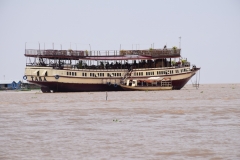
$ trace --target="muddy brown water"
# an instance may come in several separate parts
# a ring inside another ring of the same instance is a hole
[[[106,92],[61,93],[42,93],[39,91],[23,91],[19,92],[7,91],[0,91],[0,159],[86,159],[240,159],[240,84],[204,84],[198,89],[193,88],[190,84],[179,91],[144,91],[122,92],[108,92],[108,99],[106,102]]]

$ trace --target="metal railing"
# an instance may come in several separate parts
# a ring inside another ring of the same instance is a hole
[[[108,50],[100,51],[102,50],[97,51],[93,51],[73,50],[42,50],[30,49],[26,49],[25,51],[25,55],[35,55],[52,56],[56,55],[63,56],[77,56],[81,57],[88,56],[118,56],[133,55],[137,55],[150,56],[155,57],[163,55],[180,55],[180,53],[181,49],[159,49],[141,50],[119,50],[121,51],[113,50]]]

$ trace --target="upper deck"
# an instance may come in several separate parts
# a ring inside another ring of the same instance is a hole
[[[87,60],[120,60],[149,59],[153,59],[172,58],[176,58],[182,56],[180,55],[181,49],[171,49],[167,48],[165,49],[159,49],[139,50],[119,50],[121,51],[115,50],[96,51],[70,50],[46,50],[26,49],[25,52],[24,56],[29,57],[43,58],[52,59],[57,59],[80,60],[78,59]]]

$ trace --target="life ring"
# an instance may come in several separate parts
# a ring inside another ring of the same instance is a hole
[[[23,79],[26,80],[27,78],[26,74],[25,76],[24,74]]]
[[[55,75],[55,79],[59,79],[59,75]]]
[[[108,86],[112,85],[111,84],[111,82],[107,82]]]
[[[117,86],[116,82],[114,85],[115,89]]]

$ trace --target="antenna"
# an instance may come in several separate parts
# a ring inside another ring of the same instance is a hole
[[[181,37],[179,37],[179,50],[181,47]]]

